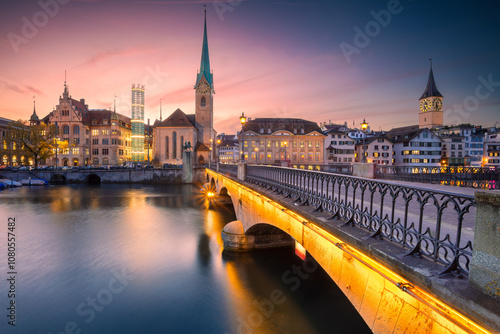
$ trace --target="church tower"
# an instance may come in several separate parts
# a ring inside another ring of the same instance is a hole
[[[210,66],[208,44],[207,34],[206,13],[205,9],[204,35],[203,38],[201,63],[194,88],[195,90],[195,120],[198,124],[199,135],[198,140],[208,147],[211,147],[211,140],[214,141],[215,133],[213,127],[213,96],[214,92],[213,75],[210,70]]]
[[[443,125],[443,97],[438,90],[434,79],[432,67],[432,60],[430,66],[430,71],[428,80],[426,88],[420,99],[419,128],[435,128]]]

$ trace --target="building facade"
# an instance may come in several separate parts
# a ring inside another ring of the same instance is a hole
[[[489,129],[486,135],[484,145],[484,150],[483,167],[494,167],[498,169],[500,168],[500,129],[494,127]]]
[[[324,151],[325,164],[352,164],[355,160],[355,140],[348,136],[349,130],[345,125],[324,125],[324,132],[325,137],[324,141],[325,153]]]
[[[131,92],[131,101],[132,117],[131,121],[132,127],[132,161],[137,162],[141,162],[145,160],[144,151],[144,114],[145,92],[145,86],[137,84],[138,85],[133,84]]]
[[[375,164],[380,165],[391,165],[394,163],[393,154],[393,143],[388,139],[384,136],[373,136],[365,139],[364,144],[362,142],[356,146],[356,162],[361,162],[362,156],[364,152],[366,156],[366,162]]]
[[[278,164],[285,163],[302,167],[323,164],[324,160],[324,140],[325,136],[319,127],[315,122],[307,121],[302,119],[284,118],[257,118],[255,119],[248,119],[238,137],[240,144],[240,152],[243,152],[246,161],[250,163],[263,164]]]
[[[387,133],[389,139],[393,144],[393,153],[394,165],[399,166],[430,167],[440,166],[441,160],[441,139],[430,130],[426,128],[421,128],[417,125],[415,126],[411,126],[393,129]]]
[[[46,161],[40,165],[59,166],[93,166],[122,165],[131,160],[131,119],[114,111],[103,109],[89,109],[84,99],[78,101],[70,97],[68,87],[65,82],[63,95],[59,98],[59,103],[51,113],[50,113],[40,121],[48,125],[55,125],[57,129],[57,136],[54,141],[55,148],[53,156]]]

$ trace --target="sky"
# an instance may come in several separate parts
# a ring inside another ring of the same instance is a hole
[[[423,1],[249,0],[222,1],[174,0],[19,0],[0,3],[0,117],[12,119],[30,119],[35,99],[37,113],[41,118],[51,112],[58,103],[64,89],[65,73],[70,95],[77,100],[84,99],[91,109],[112,108],[114,99],[119,113],[130,117],[131,84],[146,85],[145,121],[159,119],[161,99],[163,119],[179,108],[187,114],[194,114],[195,80],[200,66],[203,31],[204,7],[206,3],[210,61],[214,76],[214,127],[218,133],[234,133],[240,129],[239,118],[243,111],[247,117],[286,117],[359,126],[364,118],[373,130],[389,130],[396,127],[418,124],[419,102],[428,78],[431,57],[436,84],[444,99],[444,125],[469,123],[488,127],[500,122],[500,4],[496,1]]]

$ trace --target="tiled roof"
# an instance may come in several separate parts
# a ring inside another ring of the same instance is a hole
[[[419,129],[419,125],[412,125],[414,126],[409,126],[397,128],[395,128],[391,130],[387,133],[387,137],[391,142],[395,143],[406,142],[410,141],[414,138],[421,133],[425,131],[428,131],[428,129],[424,128]]]
[[[245,132],[248,131],[253,131],[259,134],[262,127],[264,130],[264,134],[268,134],[268,129],[271,129],[271,134],[279,130],[284,130],[296,134],[302,134],[300,129],[305,129],[303,134],[307,134],[316,131],[322,135],[322,132],[318,125],[314,122],[301,119],[291,118],[256,118],[247,121],[243,128]],[[294,129],[297,131],[294,133]]]
[[[195,126],[188,117],[182,110],[178,109],[177,109],[166,119],[164,121],[157,125],[157,127],[195,127]]]

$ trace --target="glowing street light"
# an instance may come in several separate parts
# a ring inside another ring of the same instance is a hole
[[[363,131],[363,150],[362,163],[366,163],[366,151],[365,142],[366,132],[368,125],[364,118],[362,125],[361,123],[361,127]]]
[[[245,125],[246,121],[246,117],[242,111],[242,115],[240,117],[240,122],[242,126],[242,139],[241,148],[242,146],[241,155],[241,162],[243,162],[245,161],[244,152],[244,131],[243,126]]]

